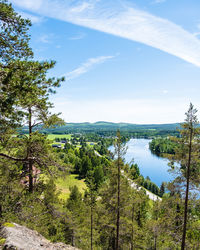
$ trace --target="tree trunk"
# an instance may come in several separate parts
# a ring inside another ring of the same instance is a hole
[[[91,250],[93,250],[93,208],[91,205]]]
[[[74,230],[72,230],[72,245],[74,248],[75,244],[75,239]]]
[[[133,244],[133,236],[134,230],[133,226],[134,214],[134,205],[132,208],[132,214],[131,219],[132,223],[131,230],[131,250],[135,249],[132,247],[134,247]]]
[[[188,160],[187,169],[187,173],[186,177],[187,181],[186,187],[185,200],[184,215],[184,219],[183,230],[182,239],[181,250],[184,250],[185,248],[185,243],[187,222],[188,203],[189,188],[190,174],[191,157],[192,149],[192,140],[193,130],[191,126],[190,130],[189,147]]]
[[[33,168],[33,163],[32,159],[29,159],[28,162],[28,170],[29,186],[29,192],[32,193],[33,191],[33,174],[32,176]],[[31,108],[28,109],[29,115],[29,142],[31,141],[32,137],[32,112]],[[32,153],[31,146],[29,143],[28,148],[28,157],[30,157]]]
[[[118,191],[117,196],[117,224],[116,222],[117,226],[116,241],[116,250],[120,249],[119,248],[119,230],[120,214],[120,157],[118,154],[118,163],[117,161],[118,167],[118,183],[117,187]]]
[[[154,239],[154,250],[158,249],[157,248],[157,236],[155,234]]]
[[[0,203],[0,218],[2,218],[2,205]]]
[[[29,184],[29,192],[32,193],[33,191],[33,182],[32,169],[33,165],[32,160],[29,160],[29,164],[28,164],[29,166],[28,170]]]

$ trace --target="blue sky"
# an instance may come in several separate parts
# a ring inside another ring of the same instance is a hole
[[[30,30],[31,36],[31,45],[37,60],[48,60],[52,59],[57,61],[56,67],[50,72],[50,76],[65,76],[66,80],[51,99],[55,106],[54,111],[61,112],[66,122],[82,122],[87,121],[92,122],[99,121],[126,122],[139,124],[180,122],[184,120],[184,115],[191,101],[196,108],[200,110],[200,100],[199,96],[200,86],[200,1],[195,0],[83,0],[12,0],[11,2],[18,13],[27,18],[31,19],[33,24]]]

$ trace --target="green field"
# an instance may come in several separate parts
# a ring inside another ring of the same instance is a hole
[[[71,139],[71,136],[73,135],[69,134],[48,134],[48,137],[47,138],[51,140],[54,140],[56,138],[62,138]]]
[[[55,184],[56,182],[57,189],[61,192],[59,196],[60,199],[65,200],[69,197],[70,192],[69,188],[75,185],[76,185],[81,193],[84,193],[84,190],[87,188],[85,183],[84,180],[84,179],[79,180],[78,177],[78,175],[72,174],[70,175],[64,176],[66,177],[56,179]]]

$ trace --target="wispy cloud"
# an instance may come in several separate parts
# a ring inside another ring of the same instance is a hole
[[[40,23],[44,21],[44,18],[40,16],[33,15],[22,11],[21,11],[17,13],[19,13],[19,16],[20,14],[23,18],[28,19],[30,19],[32,24],[36,24]]]
[[[54,39],[54,34],[43,34],[38,37],[38,41],[46,44],[52,43],[53,37]]]
[[[113,0],[89,0],[84,2],[79,0],[75,1],[71,0],[66,1],[64,0],[56,1],[58,0],[36,0],[37,3],[32,10],[39,14],[46,16],[55,18],[75,24],[104,32],[148,45],[168,53],[200,67],[200,40],[194,35],[185,30],[180,26],[166,19],[161,18],[136,8],[129,4],[124,4],[124,2],[117,0],[113,3]],[[13,3],[22,8],[31,9],[30,6],[34,5],[35,0],[12,0]]]
[[[156,4],[163,3],[167,1],[165,0],[155,0],[151,3]]]
[[[85,33],[79,33],[73,36],[68,38],[70,40],[79,40],[83,39],[86,35]]]
[[[193,33],[193,35],[198,37],[199,35],[200,37],[200,24],[197,24],[197,31]]]
[[[170,92],[167,90],[163,90],[162,93],[164,94],[168,94]]]
[[[196,32],[193,34],[197,37],[199,37],[200,35],[200,31]]]
[[[26,8],[24,9],[29,9],[31,11],[37,10],[41,8],[43,3],[43,0],[11,0],[13,1],[9,1],[12,3],[20,6],[21,7]]]
[[[39,37],[39,41],[43,43],[50,43],[50,41],[48,35],[42,35]]]
[[[81,2],[83,3],[79,4],[76,6],[72,8],[71,9],[70,11],[74,13],[78,13],[82,12],[87,9],[90,8],[90,9],[93,8],[94,4],[87,2]]]
[[[105,62],[110,59],[114,58],[116,56],[101,56],[94,58],[90,58],[85,62],[82,64],[77,68],[72,71],[65,74],[66,81],[67,80],[71,80],[80,76],[81,75],[86,73],[92,69],[95,65],[104,63]]]

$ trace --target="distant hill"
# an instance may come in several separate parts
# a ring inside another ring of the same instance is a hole
[[[117,123],[102,121],[97,121],[99,122],[91,123],[87,122],[81,123],[66,123],[64,126],[60,127],[46,129],[42,129],[42,132],[48,133],[63,134],[69,133],[90,132],[106,132],[104,131],[110,132],[110,131],[114,132],[118,130],[118,129],[123,132],[138,132],[155,130],[158,131],[175,131],[180,125],[179,123],[165,124],[141,124],[121,123]],[[22,130],[25,134],[28,129],[29,128],[25,127]]]

